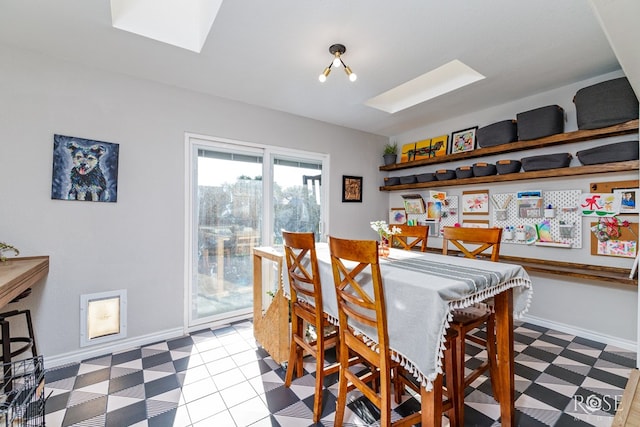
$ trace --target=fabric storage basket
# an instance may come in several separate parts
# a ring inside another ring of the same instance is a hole
[[[437,180],[448,180],[456,178],[456,175],[454,170],[444,169],[440,169],[442,170],[438,170],[435,172]]]
[[[496,164],[497,173],[502,175],[512,173],[518,173],[520,170],[522,165],[519,160],[498,160]]]
[[[558,153],[554,154],[542,155],[526,157],[521,159],[522,167],[525,171],[533,171],[568,167],[572,158],[571,153]]]
[[[585,150],[578,151],[576,155],[581,164],[588,165],[617,162],[639,159],[639,142],[637,141],[628,141],[609,144]]]
[[[503,120],[478,129],[476,135],[477,143],[479,147],[487,147],[509,143],[518,140],[517,125],[517,120]]]
[[[519,140],[531,140],[564,132],[564,110],[559,105],[551,105],[516,114],[518,137]]]
[[[582,130],[595,129],[610,126],[639,118],[639,102],[627,78],[621,77],[583,88],[577,91],[573,99],[576,109],[578,129]]]
[[[391,186],[400,184],[400,178],[398,177],[385,177],[384,180],[384,185],[387,186]]]
[[[471,166],[463,166],[455,169],[456,178],[459,179],[469,178],[473,177],[473,171]]]
[[[495,175],[497,172],[496,166],[493,164],[481,162],[473,164],[473,173],[475,177],[486,176]]]
[[[416,175],[416,177],[418,182],[428,182],[436,180],[436,177],[434,173],[423,173]]]
[[[417,180],[415,175],[410,175],[406,176],[402,176],[399,178],[401,184],[412,184],[416,182]]]

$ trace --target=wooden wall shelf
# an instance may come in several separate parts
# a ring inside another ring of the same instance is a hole
[[[523,141],[518,141],[506,144],[483,148],[479,148],[469,152],[452,154],[440,157],[436,157],[389,165],[384,165],[379,167],[379,171],[392,171],[464,160],[498,154],[513,152],[566,144],[614,136],[637,133],[639,126],[639,120],[637,119],[620,124],[603,128],[591,130],[580,130],[553,135],[535,140]]]
[[[518,257],[510,256],[500,256],[501,261],[522,265],[528,272],[535,272],[586,279],[597,281],[608,282],[621,285],[637,287],[638,282],[636,278],[629,279],[630,269],[574,263],[550,260]]]
[[[409,184],[403,184],[391,186],[381,186],[379,191],[397,191],[429,188],[450,186],[513,181],[545,178],[574,176],[639,170],[640,166],[640,160],[629,161],[603,164],[562,168],[527,172],[521,172],[509,174],[448,180]]]
[[[49,268],[49,256],[37,256],[35,257],[29,257],[9,258],[6,262],[0,263],[0,307],[3,307],[24,291],[34,285],[48,274]]]

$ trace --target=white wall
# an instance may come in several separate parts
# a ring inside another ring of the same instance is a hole
[[[534,295],[528,314],[529,320],[564,330],[571,330],[585,337],[626,347],[635,350],[637,331],[637,287],[626,286],[574,279],[563,280],[562,276],[533,275]],[[452,132],[474,126],[484,126],[501,120],[515,119],[517,113],[548,105],[557,104],[564,108],[567,118],[564,131],[577,131],[576,112],[572,99],[578,89],[602,81],[622,76],[622,70],[580,82],[510,103],[414,130],[396,137],[399,145]],[[638,179],[638,172],[621,172],[564,178],[553,178],[463,186],[442,187],[441,190],[453,195],[459,195],[466,190],[489,189],[491,193],[503,193],[527,190],[579,190],[589,192],[589,183],[621,180]],[[567,249],[508,244],[501,245],[501,254],[600,265],[606,265],[630,268],[633,260],[625,258],[594,256],[590,254],[590,233],[587,227],[592,218],[583,218],[582,249]],[[444,168],[452,169],[480,161],[494,162],[501,159],[519,159],[526,156],[550,153],[570,152],[573,156],[572,167],[580,164],[574,153],[579,150],[613,142],[638,139],[638,134],[632,134],[593,141],[506,154],[399,171],[389,174],[398,176],[433,171]],[[401,194],[406,192],[390,192],[390,207],[402,205]],[[429,246],[441,247],[441,239],[430,238]]]
[[[0,45],[0,240],[18,246],[22,256],[50,255],[50,271],[48,278],[34,289],[33,295],[19,304],[30,307],[33,311],[39,350],[49,360],[70,361],[79,355],[79,295],[123,288],[128,290],[128,340],[124,345],[182,332],[184,297],[184,151],[185,132],[314,151],[330,154],[330,233],[347,237],[376,238],[367,222],[387,216],[387,195],[378,191],[382,148],[386,138],[281,113],[249,106],[118,75],[106,73]],[[92,139],[120,144],[118,203],[100,203],[51,200],[52,153],[54,133]],[[363,204],[341,202],[341,178],[342,174],[364,176]]]

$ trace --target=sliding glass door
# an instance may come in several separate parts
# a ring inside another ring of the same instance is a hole
[[[205,323],[230,320],[251,315],[253,307],[252,247],[282,243],[281,230],[300,231],[314,231],[319,240],[322,231],[323,217],[322,156],[239,144],[234,144],[190,138],[190,144],[189,227],[189,278],[187,286],[189,313],[187,321],[189,327]]]

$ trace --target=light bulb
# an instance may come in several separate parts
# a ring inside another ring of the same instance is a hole
[[[350,81],[353,82],[357,80],[357,75],[354,73],[352,71],[349,66],[346,66],[345,64],[345,72],[348,76]]]
[[[335,67],[339,67],[342,63],[339,53],[338,55],[337,53],[333,61],[332,65]]]
[[[331,70],[330,71],[331,66],[327,67],[326,67],[322,73],[323,74],[320,74],[318,78],[321,83],[324,83],[326,80]]]

